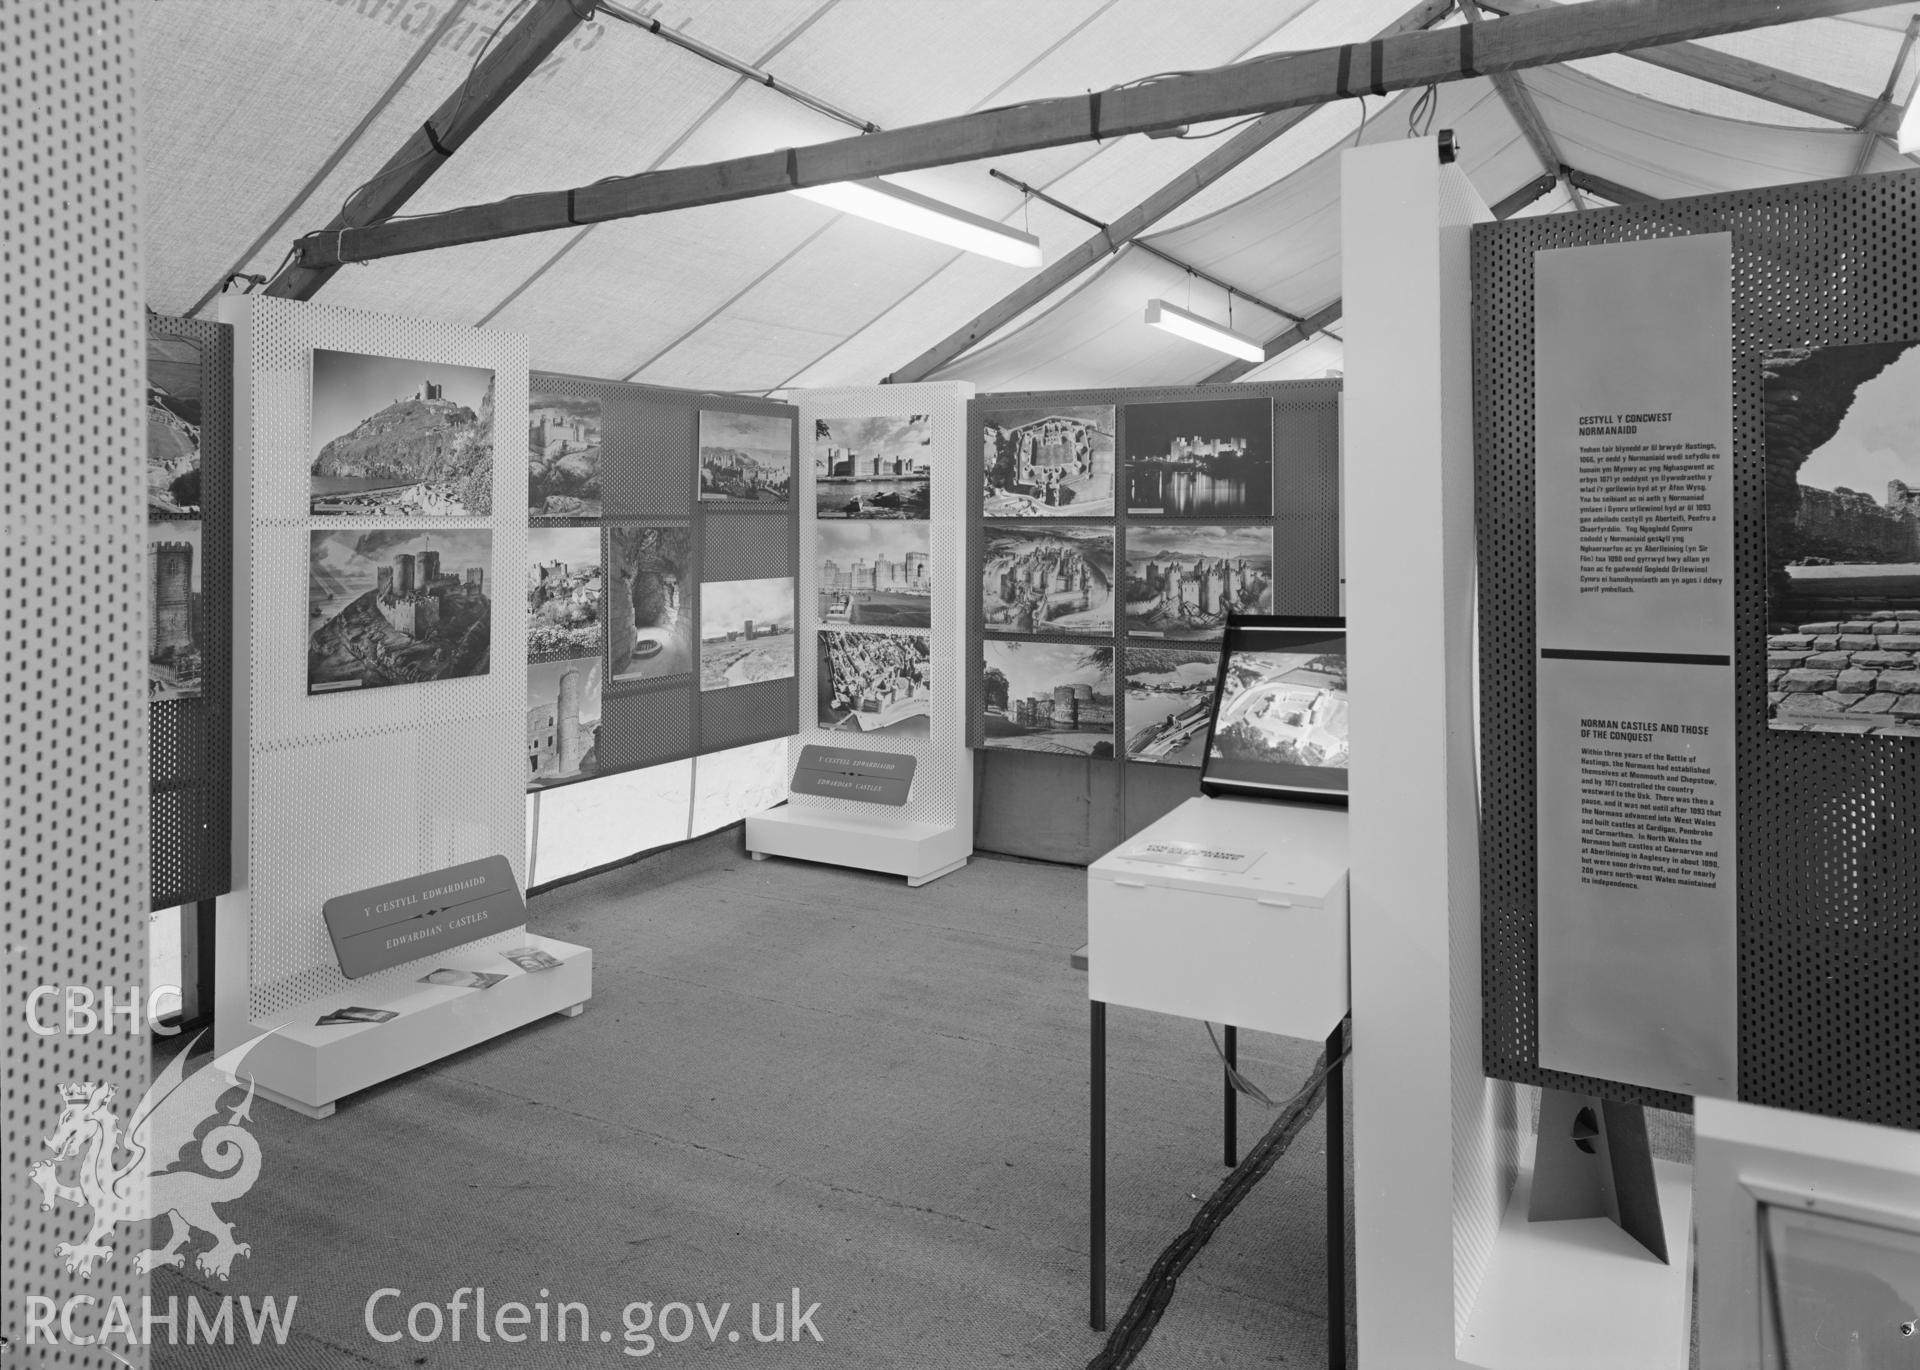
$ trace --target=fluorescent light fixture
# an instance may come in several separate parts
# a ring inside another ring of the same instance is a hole
[[[1909,100],[1897,132],[1897,148],[1903,154],[1920,153],[1920,84],[1918,84]]]
[[[1251,362],[1266,361],[1264,346],[1254,340],[1184,309],[1174,306],[1162,299],[1152,299],[1147,304],[1145,322],[1187,339]]]
[[[997,222],[876,178],[794,189],[792,193],[803,198],[901,230],[1022,267],[1037,268],[1042,264],[1040,241],[1036,236],[1011,229]]]

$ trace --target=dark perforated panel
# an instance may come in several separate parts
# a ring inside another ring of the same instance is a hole
[[[1769,732],[1765,724],[1763,359],[1777,349],[1920,338],[1920,171],[1481,225],[1473,229],[1475,418],[1480,595],[1483,762],[1483,1017],[1486,1071],[1496,1077],[1676,1108],[1691,1107],[1688,1098],[1537,1069],[1532,413],[1532,271],[1537,250],[1727,230],[1734,242],[1734,432],[1739,861],[1739,1081],[1743,1101],[1920,1129],[1920,768],[1920,751],[1903,738]]]
[[[659,402],[657,393],[635,387],[611,386],[603,393],[604,454],[602,475],[606,517],[687,517],[695,502],[697,406]]]
[[[670,686],[638,693],[605,696],[603,700],[602,724],[597,740],[605,770],[609,773],[683,759],[694,753],[691,700],[685,686]]]
[[[795,734],[800,727],[795,680],[776,680],[705,692],[699,698],[699,748],[702,754]],[[809,708],[815,703],[811,687],[804,692]]]
[[[701,579],[706,582],[794,576],[794,555],[788,520],[754,513],[718,512],[710,507],[703,520]]]

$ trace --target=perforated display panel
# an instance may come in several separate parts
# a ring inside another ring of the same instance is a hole
[[[695,502],[698,403],[674,403],[672,397],[649,387],[609,384],[597,389],[604,401],[603,491],[605,515],[610,518],[686,517]]]
[[[0,236],[8,259],[0,281],[8,363],[0,394],[0,527],[0,660],[10,744],[0,802],[0,908],[4,908],[4,1158],[0,1160],[0,1219],[7,1365],[112,1367],[149,1364],[146,1349],[119,1336],[97,1346],[28,1344],[28,1298],[50,1299],[56,1312],[80,1295],[98,1302],[76,1308],[75,1331],[90,1336],[113,1300],[138,1312],[148,1284],[131,1259],[143,1230],[120,1225],[108,1240],[116,1254],[85,1279],[67,1271],[58,1244],[84,1242],[91,1212],[62,1202],[43,1212],[41,1192],[28,1178],[60,1116],[62,1087],[87,1080],[115,1085],[121,1120],[148,1085],[148,1039],[116,1018],[117,1032],[39,1037],[28,1031],[24,1010],[36,986],[145,986],[149,892],[149,733],[146,659],[145,428],[135,6],[110,0],[19,0],[0,6]],[[58,1021],[58,1007],[42,1006],[42,1023]]]
[[[1682,1109],[1689,1098],[1537,1069],[1532,408],[1532,278],[1534,254],[1544,249],[1722,231],[1733,234],[1734,346],[1729,382],[1733,398],[1735,503],[1740,1098],[1749,1102],[1920,1129],[1920,754],[1908,738],[1769,732],[1765,722],[1764,417],[1761,363],[1776,348],[1890,341],[1920,337],[1920,170],[1477,226],[1473,231],[1475,413],[1480,590],[1483,765],[1483,960],[1485,1069],[1491,1076]]]

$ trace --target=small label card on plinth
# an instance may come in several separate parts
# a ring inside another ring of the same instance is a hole
[[[917,760],[913,755],[804,744],[791,784],[792,793],[842,798],[899,807],[907,804]]]
[[[525,924],[525,905],[507,857],[498,855],[327,900],[323,912],[344,975],[351,980]]]
[[[1134,843],[1121,854],[1127,860],[1149,862],[1199,870],[1238,873],[1246,871],[1264,855],[1264,851],[1242,852],[1179,841],[1151,840]]]

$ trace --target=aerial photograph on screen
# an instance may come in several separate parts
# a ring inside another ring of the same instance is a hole
[[[1114,535],[1111,527],[989,525],[986,529],[982,571],[982,619],[985,630],[1002,632],[1113,635]]]
[[[528,635],[528,661],[541,661],[600,654],[602,644],[602,596],[603,582],[601,531],[597,526],[577,527],[534,525],[529,528],[527,584]]]
[[[1907,341],[1788,350],[1764,360],[1768,625],[1767,717],[1774,730],[1912,735],[1920,719],[1920,627],[1920,342]]]
[[[312,414],[310,468],[310,515],[462,516],[491,514],[494,443],[494,373],[489,369],[408,360],[315,348],[312,355]]]
[[[1131,525],[1126,532],[1126,565],[1122,583],[1123,630],[1138,635],[1180,639],[1218,639],[1229,612],[1256,614],[1273,612],[1272,531],[1262,527]]]
[[[1346,655],[1341,653],[1237,651],[1230,654],[1225,669],[1210,756],[1217,759],[1345,770],[1348,763],[1348,715]]]
[[[823,631],[818,634],[818,723],[826,731],[882,732],[895,736],[928,734],[931,690],[930,645],[927,636],[855,631]]]
[[[147,447],[146,480],[150,515],[197,515],[200,505],[200,433],[202,422],[201,350],[190,341],[150,337],[147,342]]]
[[[1126,507],[1131,514],[1172,516],[1265,517],[1273,514],[1273,466],[1271,405],[1267,398],[1130,405],[1124,411],[1127,450],[1125,467]]]
[[[784,503],[789,499],[795,418],[782,414],[747,414],[702,410],[699,415],[699,498],[704,501]]]
[[[983,514],[987,517],[1107,517],[1113,514],[1115,408],[1109,405],[991,411],[983,417]]]
[[[534,388],[529,397],[528,499],[530,517],[599,518],[602,513],[602,407],[598,397],[573,395]]]
[[[922,521],[848,521],[822,522],[816,526],[816,610],[819,623],[838,626],[927,628],[930,624],[933,583],[930,560],[930,525]]]
[[[692,580],[689,573],[690,531],[686,526],[610,526],[606,529],[607,589],[603,608],[610,680],[650,679],[690,674],[694,663]]]
[[[927,519],[931,511],[931,468],[932,416],[918,415],[816,419],[813,454],[816,512],[819,519]]]
[[[180,698],[201,695],[205,625],[201,562],[202,542],[200,521],[189,519],[171,519],[148,524],[148,558],[149,698],[154,699]]]
[[[1912,1370],[1920,1361],[1920,1237],[1909,1216],[1884,1225],[1818,1212],[1799,1211],[1784,1204],[1767,1204],[1763,1210],[1766,1220],[1764,1272],[1770,1275],[1781,1366],[1799,1370],[1850,1370],[1860,1367]]]
[[[531,664],[528,668],[527,729],[527,789],[540,789],[591,778],[598,774],[597,737],[601,716],[601,661],[597,656],[578,659]]]
[[[1124,655],[1126,753],[1129,760],[1198,767],[1202,760],[1218,668],[1218,653],[1204,648],[1127,646]]]
[[[472,529],[411,529],[366,531],[317,531],[310,534],[308,693],[315,694],[444,680],[487,674],[489,667],[492,532]]]
[[[705,582],[700,587],[700,679],[703,692],[791,677],[795,671],[795,614],[793,577]]]
[[[1112,647],[985,641],[982,683],[984,745],[991,747],[1109,758],[1114,755],[1114,672]]]

